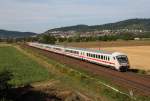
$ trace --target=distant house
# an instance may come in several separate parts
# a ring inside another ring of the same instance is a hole
[[[134,40],[140,40],[140,38],[134,38]]]

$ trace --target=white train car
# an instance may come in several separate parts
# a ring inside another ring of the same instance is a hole
[[[127,55],[123,54],[124,53],[114,52],[107,52],[100,50],[96,51],[80,48],[66,47],[55,45],[44,44],[38,43],[28,43],[28,45],[34,47],[42,49],[53,52],[60,54],[66,55],[72,57],[77,58],[79,59],[88,61],[94,63],[105,66],[111,67],[119,71],[124,71],[128,70],[130,66],[129,63]]]

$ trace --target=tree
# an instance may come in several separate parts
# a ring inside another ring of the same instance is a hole
[[[13,78],[11,77],[13,76],[11,72],[7,70],[3,70],[5,71],[0,72],[0,99],[7,98],[8,94],[7,94],[9,89],[13,86],[10,84],[9,85],[9,81]]]
[[[53,36],[47,35],[43,35],[39,37],[41,38],[38,40],[42,43],[51,44],[55,44],[56,40],[57,39]]]

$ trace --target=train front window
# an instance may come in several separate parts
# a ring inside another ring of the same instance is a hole
[[[120,64],[121,63],[128,63],[128,59],[127,56],[121,55],[122,56],[118,56],[116,57]]]

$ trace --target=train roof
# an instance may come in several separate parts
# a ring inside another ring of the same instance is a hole
[[[114,52],[110,52],[102,50],[94,50],[85,48],[81,48],[69,47],[65,47],[67,48],[74,49],[82,51],[94,52],[99,53],[108,54],[110,55]]]
[[[102,50],[94,50],[85,48],[81,48],[71,47],[66,46],[54,45],[50,45],[53,46],[64,48],[64,47],[69,49],[73,49],[81,51],[84,51],[93,52],[99,53],[108,54],[110,55],[114,52],[110,52]]]
[[[58,47],[63,48],[73,49],[81,51],[85,51],[92,52],[101,53],[111,55],[115,52],[110,52],[102,50],[95,50],[84,48],[79,48],[73,47],[63,46],[57,45],[53,45],[47,44],[39,43],[37,44],[41,44],[45,45]]]

